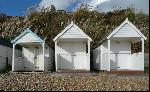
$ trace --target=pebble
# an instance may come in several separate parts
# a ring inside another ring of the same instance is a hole
[[[48,73],[25,73],[27,74],[21,73],[23,74],[15,73],[7,73],[5,74],[0,74],[0,91],[149,91],[149,74],[148,76],[138,77],[111,77],[109,74],[105,73],[99,73],[98,75],[94,76],[91,75],[87,76],[82,76],[85,74],[79,75],[73,75],[73,73],[70,77],[70,75],[61,76],[57,76],[57,74],[52,76],[48,76],[52,74]]]

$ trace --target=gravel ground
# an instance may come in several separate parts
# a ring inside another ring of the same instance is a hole
[[[112,76],[112,75],[105,73],[98,73],[97,75],[93,74],[75,74],[68,73],[65,75],[65,74],[61,73],[62,74],[52,73],[24,73],[20,74],[16,73],[8,73],[6,74],[0,74],[0,92],[1,90],[8,91],[89,91],[87,90],[96,91],[137,91],[149,91],[149,75],[143,76],[142,74],[142,77],[127,77],[129,76],[121,77],[115,77],[115,75]],[[64,75],[66,76],[60,76],[60,75]],[[84,76],[87,75],[89,76]]]

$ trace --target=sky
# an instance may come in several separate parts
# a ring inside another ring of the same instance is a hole
[[[82,4],[86,4],[92,6],[92,9],[90,10],[96,10],[100,12],[106,12],[111,11],[115,9],[119,9],[121,6],[121,9],[127,8],[127,7],[132,5],[136,10],[136,12],[143,11],[141,12],[145,12],[144,13],[149,15],[149,0],[0,0],[0,13],[5,13],[6,15],[13,16],[23,16],[25,15],[28,8],[34,6],[34,5],[38,5],[40,7],[36,10],[39,10],[39,8],[46,8],[52,6],[50,5],[54,5],[58,11],[58,9],[69,11],[69,12],[74,11]],[[117,8],[114,8],[115,7]]]

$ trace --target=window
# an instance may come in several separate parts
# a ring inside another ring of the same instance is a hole
[[[136,53],[138,53],[142,51],[142,42],[140,41],[141,42],[133,43],[131,41],[131,54]]]

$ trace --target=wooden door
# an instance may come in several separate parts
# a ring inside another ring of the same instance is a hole
[[[79,54],[74,54],[76,55],[73,55],[74,60],[73,61],[74,65],[74,69],[78,69],[76,70],[80,69],[83,69],[84,67],[84,61],[83,57],[84,59],[83,55]]]
[[[129,53],[118,53],[117,56],[118,67],[116,68],[121,69],[129,69],[130,61],[130,57]]]
[[[39,47],[35,47],[34,50],[34,68],[35,70],[39,70],[39,53],[40,55],[39,51]]]
[[[60,65],[61,69],[74,69],[73,66],[73,59],[71,54],[60,54]]]

